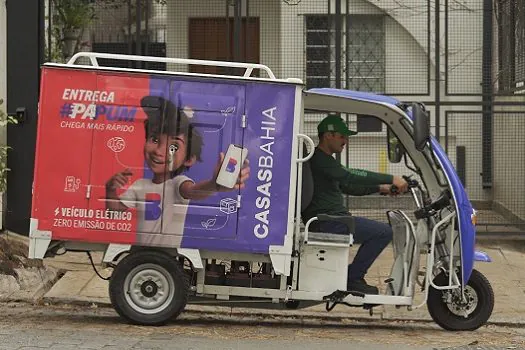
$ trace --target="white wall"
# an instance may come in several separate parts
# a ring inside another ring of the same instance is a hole
[[[427,10],[427,3],[420,0],[405,0],[403,8],[394,0],[384,0],[379,2],[367,0],[352,0],[348,12],[352,14],[386,14],[386,92],[391,94],[426,93],[428,82],[428,70],[430,70],[431,94],[434,89],[434,42],[435,18],[433,5]],[[260,18],[261,30],[260,63],[268,65],[278,77],[294,77],[305,79],[304,16],[310,14],[324,14],[327,10],[327,3],[323,1],[304,1],[295,6],[287,5],[284,1],[250,0],[250,15]],[[482,5],[478,0],[464,0],[461,5],[449,4],[449,84],[452,92],[480,93],[481,89]],[[223,17],[225,13],[224,0],[179,0],[176,5],[167,4],[167,56],[172,57],[188,57],[188,17]],[[441,49],[441,80],[445,70],[444,6],[442,6],[440,43]],[[428,11],[430,11],[430,46],[427,31]],[[344,0],[342,13],[347,13]],[[335,4],[333,0],[330,8],[334,11]],[[431,55],[430,62],[427,57],[429,48]],[[451,100],[443,95],[442,100]]]
[[[426,31],[426,15],[422,21],[416,16],[411,19],[416,21],[408,21],[409,27],[413,29],[418,38],[400,24],[396,19],[387,17],[385,22],[386,66],[386,79],[385,83],[386,91],[401,93],[426,93],[428,82],[427,76],[428,64],[426,48],[428,47],[426,35],[420,35]],[[304,6],[291,6],[281,3],[281,25],[282,31],[281,36],[282,58],[281,72],[283,77],[297,77],[305,80],[305,57],[289,53],[303,53],[305,49],[304,42],[304,15],[325,14],[327,10],[327,4],[323,1],[313,1]],[[340,156],[343,164],[353,167],[402,175],[410,173],[403,164],[390,164],[386,158],[386,132],[381,133],[365,133],[349,138],[349,159],[347,165],[345,152]],[[382,8],[376,6],[365,0],[354,0],[348,10],[350,14],[380,15],[385,13]],[[316,140],[316,125],[323,115],[310,115],[304,130]],[[355,129],[355,118],[350,116],[350,127]],[[342,13],[346,13],[346,8],[342,8]],[[388,3],[381,1],[380,6]],[[434,68],[430,68],[432,76]],[[403,17],[400,13],[393,14]],[[330,9],[334,10],[334,3]],[[387,14],[391,15],[390,8]]]
[[[423,21],[415,14],[410,21],[400,22],[394,17],[387,18],[385,25],[386,37],[386,91],[398,93],[427,93],[427,68],[428,64],[426,52],[427,44],[427,36],[420,33],[426,33],[426,16]],[[305,49],[304,44],[304,15],[325,14],[327,10],[327,4],[323,1],[311,1],[304,5],[290,6],[281,1],[281,28],[282,64],[281,68],[283,76],[297,77],[304,79],[305,73],[305,57],[297,57],[297,53],[303,53]],[[397,15],[387,8],[387,13],[382,9],[383,5],[388,5],[389,1],[377,3],[377,6],[366,0],[356,0],[351,2],[348,13],[353,14],[379,15],[384,14]],[[345,2],[343,2],[342,13],[346,13]],[[411,25],[407,28],[403,27],[402,23]],[[335,4],[330,7],[333,13]],[[419,3],[422,0],[411,0]],[[414,32],[410,32],[412,27]]]
[[[496,99],[501,102],[507,101],[522,102],[523,106],[502,106],[498,107],[498,112],[494,112],[494,132],[493,139],[494,143],[493,154],[493,185],[494,201],[499,211],[509,212],[525,221],[525,188],[524,184],[525,164],[525,100],[524,96],[517,96],[515,97],[500,97]],[[499,111],[505,111],[508,113],[499,113]]]
[[[456,137],[456,144],[452,146],[449,141],[449,158],[456,167],[456,146],[465,146],[466,154],[466,190],[471,200],[491,200],[491,192],[482,188],[482,130],[482,113],[458,113],[450,113],[448,122],[449,132],[449,138]]]
[[[261,28],[260,62],[270,67],[278,77],[290,77],[305,78],[304,35],[304,15],[313,14],[325,14],[328,8],[325,1],[302,2],[292,7],[281,1],[250,0],[250,16],[259,17]],[[427,36],[420,34],[426,32],[426,15],[412,15],[408,21],[402,14],[387,8],[388,14],[399,16],[405,21],[399,22],[397,18],[388,18],[385,24],[386,36],[386,90],[398,93],[418,92],[425,93],[427,85]],[[188,19],[192,17],[221,17],[225,15],[224,0],[182,0],[177,2],[177,6],[167,6],[167,56],[185,58],[188,54]],[[352,1],[349,11],[353,14],[385,14],[383,10],[365,0]],[[405,23],[408,27],[402,27]]]
[[[448,81],[450,93],[475,93],[480,94],[482,91],[482,71],[481,67],[482,63],[483,27],[483,1],[475,0],[464,0],[462,6],[454,5],[449,7],[448,28],[449,45],[448,52]]]
[[[111,8],[109,9],[102,6],[96,7],[96,19],[93,23],[90,29],[90,33],[85,32],[84,40],[89,40],[94,39],[95,42],[126,42],[129,30],[131,29],[131,35],[136,36],[135,6],[132,11],[131,28],[128,25],[128,7],[124,1],[121,6],[115,9]],[[150,35],[150,41],[162,41],[165,35],[164,31],[167,23],[166,19],[168,6],[152,2],[148,20],[148,27]],[[146,20],[142,17],[141,30],[144,31],[146,27]]]
[[[435,12],[434,6],[427,7],[427,2],[419,0],[405,0],[402,8],[396,0],[352,0],[348,12],[344,0],[342,13],[374,15],[386,14],[385,28],[386,58],[386,93],[395,94],[419,93],[427,96],[408,97],[400,96],[399,99],[434,100],[435,96]],[[327,1],[303,1],[294,6],[287,5],[284,1],[250,0],[250,15],[259,17],[261,26],[260,63],[268,65],[279,78],[292,77],[305,79],[305,46],[304,15],[327,14]],[[450,92],[475,94],[481,92],[482,19],[483,21],[482,4],[479,0],[464,0],[461,4],[449,3],[449,15],[448,42],[449,64],[448,73]],[[221,17],[225,15],[224,0],[180,0],[175,7],[168,4],[167,23],[167,55],[171,57],[188,57],[188,17]],[[481,163],[481,141],[480,122],[468,129],[457,123],[466,119],[462,118],[457,120],[450,120],[449,151],[451,160],[455,163],[455,145],[465,145],[468,151],[467,166],[467,184],[474,199],[489,199],[489,194],[481,190],[481,178],[478,171]],[[379,135],[364,134],[353,138],[350,165],[378,171],[407,172],[403,165],[385,163],[386,138],[384,133]],[[444,81],[445,68],[445,9],[442,3],[440,22],[441,26],[440,41],[441,53],[440,80]],[[321,116],[314,116],[307,120],[306,132],[315,137],[316,124]],[[445,85],[441,84],[441,101],[465,100],[465,97],[445,96]],[[445,135],[445,111],[455,108],[443,107],[441,111],[441,134]],[[432,118],[431,124],[435,125],[434,107],[429,107]],[[469,101],[479,101],[481,97],[469,97]],[[334,13],[335,1],[333,0],[330,8]],[[427,22],[430,14],[430,26]],[[427,55],[430,49],[430,61]]]

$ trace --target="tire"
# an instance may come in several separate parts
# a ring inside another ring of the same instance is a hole
[[[285,307],[288,309],[294,310],[298,309],[299,305],[300,305],[300,301],[298,300],[290,300],[285,303]]]
[[[451,303],[450,307],[443,298],[448,292],[430,287],[427,302],[427,307],[430,315],[435,322],[445,330],[454,331],[469,331],[476,330],[487,322],[492,313],[494,305],[494,293],[490,283],[485,276],[478,271],[474,269],[468,282],[464,289],[470,302],[465,309],[468,313],[467,318],[452,311],[451,308],[460,307],[457,303]],[[443,286],[448,284],[448,276],[443,272],[435,277],[434,282],[437,286]]]
[[[125,319],[134,324],[153,326],[163,325],[170,320],[176,318],[183,310],[188,300],[189,285],[187,277],[180,265],[174,258],[162,252],[149,250],[132,253],[118,263],[111,277],[109,285],[109,294],[112,305],[118,314]]]

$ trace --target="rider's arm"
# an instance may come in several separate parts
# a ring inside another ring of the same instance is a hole
[[[365,186],[365,187],[378,186],[381,184],[390,184],[394,180],[392,175],[377,173],[360,169],[345,168],[332,157],[325,154],[317,149],[310,162],[313,172],[319,177],[338,182],[339,186],[343,186],[345,187],[354,185]]]
[[[324,176],[326,176],[340,183],[341,188],[351,186],[362,186],[369,187],[376,186],[378,192],[379,190],[378,186],[381,184],[391,184],[393,180],[393,176],[388,174],[383,174],[360,169],[345,168],[339,164],[333,163],[332,164],[319,168]]]
[[[351,184],[348,184],[344,185],[340,185],[340,188],[343,193],[348,195],[357,196],[362,196],[372,194],[379,193],[380,187],[379,185],[364,186],[360,185]]]

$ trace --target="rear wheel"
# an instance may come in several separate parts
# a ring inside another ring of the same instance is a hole
[[[299,300],[290,300],[285,303],[285,307],[288,309],[296,310],[299,306],[300,304]]]
[[[459,288],[450,290],[440,290],[430,287],[427,303],[429,313],[434,321],[444,329],[454,331],[459,331],[474,330],[485,324],[491,315],[494,307],[494,292],[487,278],[477,270],[473,270],[470,278],[464,290],[465,297],[462,301],[461,293]],[[448,276],[443,272],[435,277],[434,282],[437,286],[444,286],[448,284]]]
[[[119,315],[133,323],[144,325],[161,325],[178,316],[186,306],[189,288],[187,278],[178,262],[172,257],[164,253],[156,251],[141,251],[130,254],[118,263],[111,277],[109,287],[109,293],[112,304]]]

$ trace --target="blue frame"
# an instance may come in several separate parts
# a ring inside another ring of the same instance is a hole
[[[435,138],[432,136],[430,141],[433,153],[441,165],[442,169],[448,180],[450,189],[455,202],[460,235],[461,259],[461,266],[462,270],[461,279],[462,285],[467,284],[462,281],[468,281],[471,275],[475,259],[476,261],[490,261],[490,257],[483,253],[474,251],[476,231],[475,226],[472,221],[473,208],[466,192],[453,166],[444,150]],[[364,92],[330,88],[314,88],[307,91],[340,97],[371,102],[379,102],[388,104],[399,107],[402,103],[394,97],[387,96]],[[412,121],[410,108],[407,114]]]

